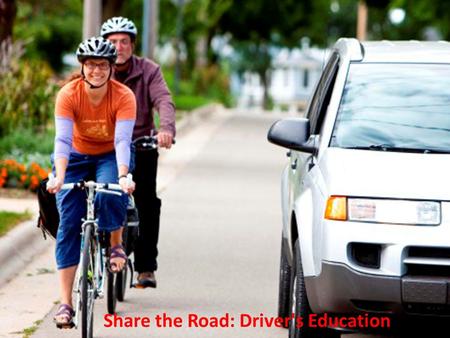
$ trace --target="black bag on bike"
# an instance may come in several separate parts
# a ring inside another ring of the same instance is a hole
[[[39,205],[39,215],[37,225],[41,229],[45,240],[49,234],[52,238],[56,238],[56,236],[59,224],[59,215],[56,204],[56,199],[55,194],[49,193],[46,188],[46,185],[48,181],[48,177],[40,182],[37,192],[38,201]]]

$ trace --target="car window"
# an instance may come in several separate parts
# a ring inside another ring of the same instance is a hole
[[[367,148],[377,150],[401,149],[413,151],[450,152],[450,64],[402,64],[368,63],[366,64],[351,64],[349,70],[330,145],[338,147],[355,148]]]
[[[331,97],[334,81],[336,77],[338,66],[339,56],[337,53],[333,53],[323,71],[311,102],[307,117],[309,118],[310,122],[310,126],[311,134],[315,134],[319,133],[322,122],[328,106],[329,101]]]

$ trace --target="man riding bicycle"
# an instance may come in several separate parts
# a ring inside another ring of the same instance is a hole
[[[122,17],[113,17],[104,22],[101,28],[101,35],[113,43],[117,49],[118,55],[116,62],[114,75],[115,79],[129,87],[136,94],[137,108],[137,117],[133,135],[133,140],[146,135],[150,135],[155,126],[154,122],[153,109],[159,112],[160,120],[160,127],[157,134],[158,146],[166,148],[171,147],[175,133],[175,108],[159,65],[148,59],[138,57],[133,54],[137,33],[137,29],[132,21]],[[140,221],[139,230],[139,236],[134,246],[135,270],[139,273],[137,287],[143,288],[148,287],[156,287],[156,281],[154,273],[157,269],[157,259],[158,252],[157,247],[159,232],[159,225],[161,202],[156,193],[156,184],[158,153],[156,149],[149,151],[136,149],[135,168],[133,176],[137,186],[134,195]]]
[[[89,178],[101,183],[119,183],[123,191],[128,194],[134,192],[134,183],[127,179],[130,161],[130,143],[136,116],[136,105],[134,95],[130,89],[111,78],[114,63],[117,57],[117,52],[113,44],[101,37],[94,37],[81,42],[76,53],[81,66],[81,77],[71,81],[61,88],[57,96],[55,108],[55,143],[52,161],[56,176],[48,185],[48,190],[56,195],[57,205],[60,216],[60,222],[56,239],[56,260],[58,269],[61,298],[61,304],[55,316],[54,320],[58,327],[71,327],[73,317],[72,288],[80,256],[80,245],[81,220],[86,213],[85,192],[78,190],[61,190],[63,183],[73,183]],[[96,197],[95,204],[97,211],[99,229],[109,231],[111,248],[110,265],[113,272],[120,272],[128,260],[122,246],[122,225],[125,218],[128,198],[126,194],[120,196],[98,193]]]

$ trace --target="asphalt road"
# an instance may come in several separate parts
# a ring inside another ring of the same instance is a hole
[[[158,288],[142,290],[128,289],[125,302],[117,305],[118,316],[149,317],[150,327],[109,328],[104,326],[110,322],[105,320],[106,306],[103,300],[96,302],[95,333],[96,337],[242,337],[287,337],[287,331],[280,328],[260,327],[260,317],[276,317],[281,222],[280,201],[280,176],[285,160],[285,151],[266,142],[267,130],[276,117],[260,115],[236,115],[226,118],[197,153],[168,185],[161,195],[163,202],[161,227],[159,268],[157,272]],[[53,312],[46,317],[33,337],[80,337],[80,330],[56,330],[51,320]],[[225,317],[221,323],[229,327],[214,327],[213,317]],[[161,327],[157,327],[156,316],[165,316],[171,318],[159,323]],[[246,327],[249,317],[259,318],[250,327]],[[204,316],[209,319],[192,320]],[[207,327],[195,327],[196,323]],[[176,327],[176,317],[180,318]],[[184,142],[180,137],[178,143]]]

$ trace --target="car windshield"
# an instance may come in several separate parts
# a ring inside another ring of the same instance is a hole
[[[351,64],[333,132],[330,145],[336,147],[391,151],[399,151],[450,152],[450,64],[402,64],[369,63],[365,64]]]

